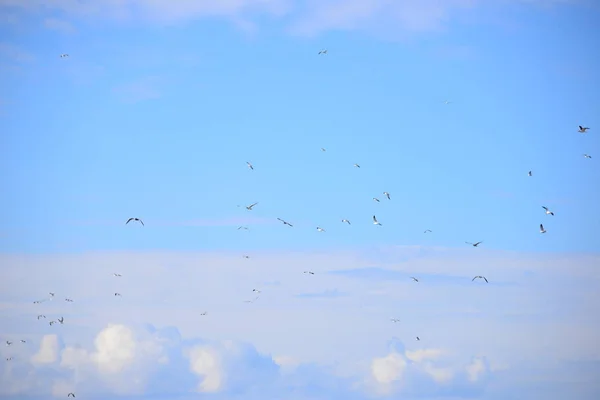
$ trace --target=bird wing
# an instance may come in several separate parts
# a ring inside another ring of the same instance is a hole
[[[479,277],[477,276],[476,276],[471,280],[473,281],[477,278]]]
[[[140,219],[139,218],[139,222],[144,226],[145,226],[143,221]]]
[[[129,218],[126,223],[127,224],[135,218]]]
[[[579,126],[579,129],[581,130],[585,129],[581,126]]]
[[[486,282],[487,284],[488,282],[488,281],[486,277],[483,277],[483,278]]]
[[[373,220],[376,224],[378,222],[375,215],[373,216]]]
[[[482,243],[482,241],[478,242],[477,241],[474,245],[476,246]]]
[[[540,229],[543,230],[544,230],[543,224],[540,224]]]

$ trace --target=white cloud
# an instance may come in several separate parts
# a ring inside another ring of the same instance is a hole
[[[319,395],[359,399],[372,394],[401,393],[410,400],[411,396],[485,396],[485,388],[492,380],[499,391],[525,384],[527,394],[540,390],[517,378],[523,368],[540,371],[537,379],[548,382],[574,362],[600,363],[600,350],[595,346],[600,319],[592,306],[600,301],[600,280],[596,256],[520,254],[480,249],[476,252],[459,249],[394,247],[365,251],[359,249],[321,252],[254,251],[249,260],[236,253],[105,253],[101,252],[73,255],[19,256],[0,255],[0,265],[11,265],[0,284],[4,319],[2,336],[16,344],[0,347],[1,356],[15,359],[0,365],[1,392],[24,395],[34,391],[62,396],[71,391],[81,394],[172,396],[201,391],[231,399],[244,395],[251,400],[261,392],[278,399],[292,384],[298,399]],[[335,289],[348,295],[334,298],[297,298],[297,294],[323,292]],[[65,324],[51,326],[35,317],[42,312],[51,320],[64,315]],[[470,281],[475,271],[490,277],[490,284]],[[253,287],[263,290],[259,299],[250,305],[242,302],[252,296]],[[41,304],[31,304],[51,291],[56,293],[55,299]],[[381,350],[393,335],[398,337],[386,351]],[[317,273],[313,277],[301,273],[309,267]],[[580,382],[593,391],[593,379]],[[397,325],[388,321],[392,316],[401,319]],[[28,338],[27,344],[19,347],[19,338]],[[408,278],[414,275],[420,278],[418,285]],[[74,299],[73,304],[61,301],[66,297]],[[155,329],[147,323],[167,328]]]
[[[58,359],[59,347],[59,343],[57,335],[53,334],[51,335],[43,335],[39,349],[39,350],[32,358],[32,363],[42,364],[46,364],[55,363]]]

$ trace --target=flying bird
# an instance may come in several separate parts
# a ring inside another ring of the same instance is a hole
[[[579,128],[578,132],[583,133],[587,133],[585,132],[591,128],[588,127],[584,127],[580,125]]]
[[[121,277],[122,275],[118,273],[114,273],[112,274],[116,277]]]
[[[134,217],[130,218],[129,218],[126,223],[127,224],[132,221],[136,221],[140,222],[144,227],[144,224],[142,220],[138,218]]]
[[[261,293],[261,291],[257,289],[253,289],[253,292],[260,293]]]
[[[117,292],[116,293],[115,291],[114,296],[118,296],[121,297],[121,294]]]
[[[530,176],[532,176],[532,171],[528,171],[528,176],[532,177]]]
[[[314,272],[310,271],[304,271],[304,274],[307,274],[314,275]]]
[[[242,256],[247,259],[251,258],[247,255]]]
[[[384,191],[383,194],[388,198],[386,199],[391,200],[390,195],[389,193]]]
[[[61,58],[68,58],[69,56],[69,54],[63,53],[65,54],[61,54],[60,57]]]
[[[545,210],[545,214],[554,216],[554,213],[547,208],[548,207],[543,206],[541,207]]]
[[[73,302],[73,300],[68,298],[66,298],[65,301],[69,302]]]
[[[374,197],[373,200],[377,202],[380,202],[380,200]]]
[[[281,221],[284,225],[289,225],[287,226],[293,227],[293,225],[286,221],[280,218],[277,218],[277,220]]]
[[[416,340],[419,341],[420,341],[420,339],[417,335]]]
[[[254,169],[252,164],[250,162],[246,162],[247,165],[249,169],[253,170]]]
[[[415,277],[410,277],[413,281],[418,282],[420,281]]]
[[[244,230],[248,230],[248,227],[244,226],[239,226],[237,229],[237,230],[244,229]]]
[[[326,149],[321,147],[321,151],[324,152],[326,151]]]
[[[64,317],[60,317],[62,318],[58,318],[58,322],[61,324],[65,323],[64,322]]]
[[[327,55],[328,50],[327,49],[323,49],[324,50],[320,50],[318,53],[318,55]]]
[[[482,241],[474,243],[468,242],[464,242],[471,245],[474,247],[478,247],[477,246],[482,243]]]
[[[207,315],[207,312],[206,311],[202,313],[199,315],[203,316]]]
[[[375,215],[373,215],[373,224],[381,226],[381,223],[379,223]]]
[[[12,361],[13,359],[12,355],[11,357],[6,358],[6,361]]]
[[[12,342],[7,340],[6,342],[6,346],[8,346],[12,345]]]
[[[400,322],[400,320],[395,318],[391,318],[390,320],[395,323]]]
[[[71,393],[68,394],[68,397],[72,397],[75,398],[75,394],[71,392]]]
[[[51,326],[55,323],[57,322],[53,320],[54,321],[50,321],[49,324]]]
[[[321,232],[325,232],[326,231],[322,228],[318,227],[317,228],[316,227],[317,231]]]
[[[351,225],[350,221],[346,219],[342,219],[341,223],[342,221],[344,223],[345,222],[350,225]]]
[[[361,168],[359,164],[356,163],[352,166],[359,168]]]
[[[484,279],[487,284],[488,282],[488,281],[486,277],[482,276],[476,276],[471,280],[474,281],[476,279]]]
[[[432,231],[428,229],[423,232],[425,233],[432,232]]]
[[[38,321],[40,318],[46,318],[46,316],[44,315],[38,315],[37,317]]]
[[[546,233],[546,231],[543,226],[543,224],[540,224],[540,233]]]
[[[54,297],[55,293],[51,292],[49,292],[49,295],[52,297],[50,298]]]
[[[254,206],[258,204],[258,202],[254,203],[248,206],[246,206],[246,209],[250,211],[252,210]]]
[[[21,339],[20,342],[22,343],[26,343],[26,340]]]
[[[587,154],[583,154],[584,157],[589,159],[593,158],[591,156]]]

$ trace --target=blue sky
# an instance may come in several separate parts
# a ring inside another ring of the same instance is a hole
[[[0,161],[4,194],[0,199],[1,318],[0,339],[17,341],[1,349],[2,356],[15,359],[0,366],[0,396],[37,399],[50,394],[62,399],[71,390],[82,396],[154,396],[157,400],[208,392],[225,399],[261,397],[361,399],[402,395],[406,398],[557,399],[577,381],[582,400],[600,395],[592,372],[600,372],[600,357],[592,334],[600,325],[590,305],[599,300],[600,214],[594,211],[600,201],[600,126],[598,5],[591,1],[496,1],[271,0],[94,2],[0,0]],[[57,328],[35,318],[41,312],[73,321]],[[55,291],[57,299],[35,306],[31,302]],[[245,305],[257,287],[262,291],[259,300]],[[130,217],[140,217],[146,225],[123,224]],[[475,275],[486,275],[491,283],[470,280]],[[172,375],[183,376],[180,385],[170,384]],[[577,132],[578,124],[592,128],[585,135]],[[542,206],[548,206],[556,215],[545,216]],[[464,242],[484,242],[475,250]],[[17,349],[21,335],[29,341]],[[295,225],[282,226],[277,216]],[[383,226],[371,224],[375,214]],[[251,212],[244,206],[259,202]]]

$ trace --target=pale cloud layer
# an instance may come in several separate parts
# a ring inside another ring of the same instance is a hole
[[[493,7],[517,4],[533,4],[543,9],[563,4],[581,3],[585,1],[561,0],[550,1],[532,0],[501,0],[490,2],[479,0],[394,0],[245,0],[226,0],[216,1],[196,0],[164,1],[130,0],[126,1],[114,0],[99,0],[91,2],[68,0],[56,0],[50,3],[42,0],[30,0],[26,2],[18,0],[0,0],[0,6],[22,9],[33,12],[43,8],[64,13],[66,17],[78,19],[100,17],[122,22],[145,22],[167,24],[187,22],[206,17],[219,17],[228,19],[244,30],[254,31],[257,17],[267,16],[273,19],[286,21],[289,32],[311,36],[327,30],[365,30],[380,33],[390,33],[390,31],[415,33],[443,30],[450,19],[465,11],[476,10],[481,7]],[[65,31],[68,30],[66,21],[55,22],[51,27]]]
[[[14,357],[0,364],[0,396],[51,395],[62,399],[71,390],[82,396],[156,396],[161,399],[209,392],[220,399],[291,398],[296,399],[335,398],[358,399],[394,397],[454,399],[465,398],[498,399],[523,394],[525,398],[561,399],[560,394],[577,383],[579,399],[593,399],[600,391],[595,375],[600,371],[600,349],[596,343],[600,319],[595,309],[600,299],[599,255],[538,255],[467,248],[455,249],[399,246],[395,247],[319,252],[256,251],[250,259],[228,253],[91,253],[76,255],[0,256],[0,264],[9,266],[0,284],[1,338],[14,344],[0,347],[2,358]],[[470,280],[478,274],[487,276],[491,283]],[[64,316],[64,324],[48,324]],[[417,275],[418,284],[409,278]]]

